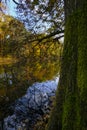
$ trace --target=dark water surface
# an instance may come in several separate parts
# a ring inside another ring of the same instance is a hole
[[[49,62],[45,61],[47,62],[41,64],[38,62],[34,64],[35,63],[24,62],[24,63],[19,62],[14,64],[7,65],[3,64],[5,65],[0,65],[0,120],[1,120],[6,116],[11,113],[11,109],[10,111],[8,108],[10,105],[12,103],[17,99],[23,95],[26,91],[29,86],[33,83],[38,81],[40,82],[51,79],[54,75],[56,75],[58,71],[58,67],[56,62]]]

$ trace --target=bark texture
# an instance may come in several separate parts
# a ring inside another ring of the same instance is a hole
[[[65,29],[65,40],[64,44],[63,57],[61,65],[61,69],[60,78],[59,84],[56,96],[56,100],[51,115],[49,122],[46,128],[46,130],[87,130],[87,85],[87,24],[87,4],[86,0],[80,1],[82,0],[73,0],[75,1],[69,0],[65,0],[65,6],[68,5],[72,5],[71,8],[73,9],[68,9],[65,7],[66,22]]]
[[[80,106],[81,110],[80,116],[81,114],[81,130],[87,130],[87,0],[83,0],[82,2],[81,0],[81,4],[78,10],[79,14],[78,17],[79,21],[78,19],[78,84],[80,95],[80,104],[81,102]]]

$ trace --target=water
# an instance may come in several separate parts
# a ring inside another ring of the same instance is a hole
[[[31,63],[29,62],[25,62],[23,63],[19,62],[17,63],[8,65],[4,65],[6,64],[0,66],[0,120],[1,120],[6,116],[9,114],[10,114],[8,108],[10,105],[12,103],[17,99],[23,95],[26,91],[28,87],[32,84],[36,82],[41,82],[47,80],[52,79],[53,76],[56,75],[57,71],[58,71],[55,66],[54,64],[54,67],[52,63],[41,63],[41,64],[38,62],[34,62],[34,66],[32,62]]]
[[[52,101],[51,100],[53,96],[54,98],[56,90],[58,85],[59,77],[55,77],[57,78],[51,80],[40,83],[38,82],[34,83],[33,85],[28,88],[26,94],[17,100],[13,109],[14,109],[14,111],[13,115],[9,116],[8,117],[4,119],[4,130],[10,130],[8,129],[15,130],[19,129],[19,126],[21,129],[25,129],[30,128],[30,126],[34,125],[37,120],[41,118],[40,117],[44,114],[44,115],[50,112],[49,106],[50,107],[52,105]],[[26,123],[27,120],[27,124]],[[28,124],[28,126],[26,125]]]

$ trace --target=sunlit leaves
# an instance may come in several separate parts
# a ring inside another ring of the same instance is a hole
[[[49,37],[45,39],[43,37],[47,36],[45,35],[47,34],[32,34],[25,29],[23,24],[19,21],[16,19],[11,18],[13,17],[6,16],[6,19],[5,17],[4,22],[1,22],[1,29],[3,30],[4,38],[4,40],[1,49],[3,49],[2,53],[5,58],[8,55],[12,56],[15,60],[16,58],[19,65],[20,65],[20,69],[16,71],[15,69],[14,71],[16,74],[16,79],[17,77],[19,81],[23,76],[23,80],[28,80],[26,79],[33,80],[43,80],[52,78],[59,70],[60,64],[59,65],[61,50],[62,52],[62,45],[60,44],[57,43],[59,42],[52,40],[54,39]],[[14,63],[13,61],[12,64]],[[18,77],[17,75],[18,72]],[[19,74],[20,72],[20,76]],[[44,40],[41,40],[42,39]]]

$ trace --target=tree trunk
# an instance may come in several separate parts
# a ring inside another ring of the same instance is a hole
[[[86,130],[87,128],[87,83],[87,42],[87,17],[87,2],[85,2],[86,0],[80,1],[82,0],[73,0],[74,4],[72,4],[72,0],[65,0],[65,5],[71,5],[72,8],[68,10],[65,6],[65,10],[66,19],[65,34],[65,39],[64,44],[63,57],[61,65],[61,69],[60,78],[59,84],[56,96],[56,101],[53,109],[51,115],[49,122],[46,129],[49,130]],[[84,104],[84,108],[83,106]]]
[[[81,3],[80,7],[78,13],[79,11],[78,26],[78,74],[77,72],[78,76],[78,87],[79,87],[81,104],[80,105],[81,111],[80,116],[81,114],[81,130],[87,130],[87,0],[83,0],[79,3]]]

